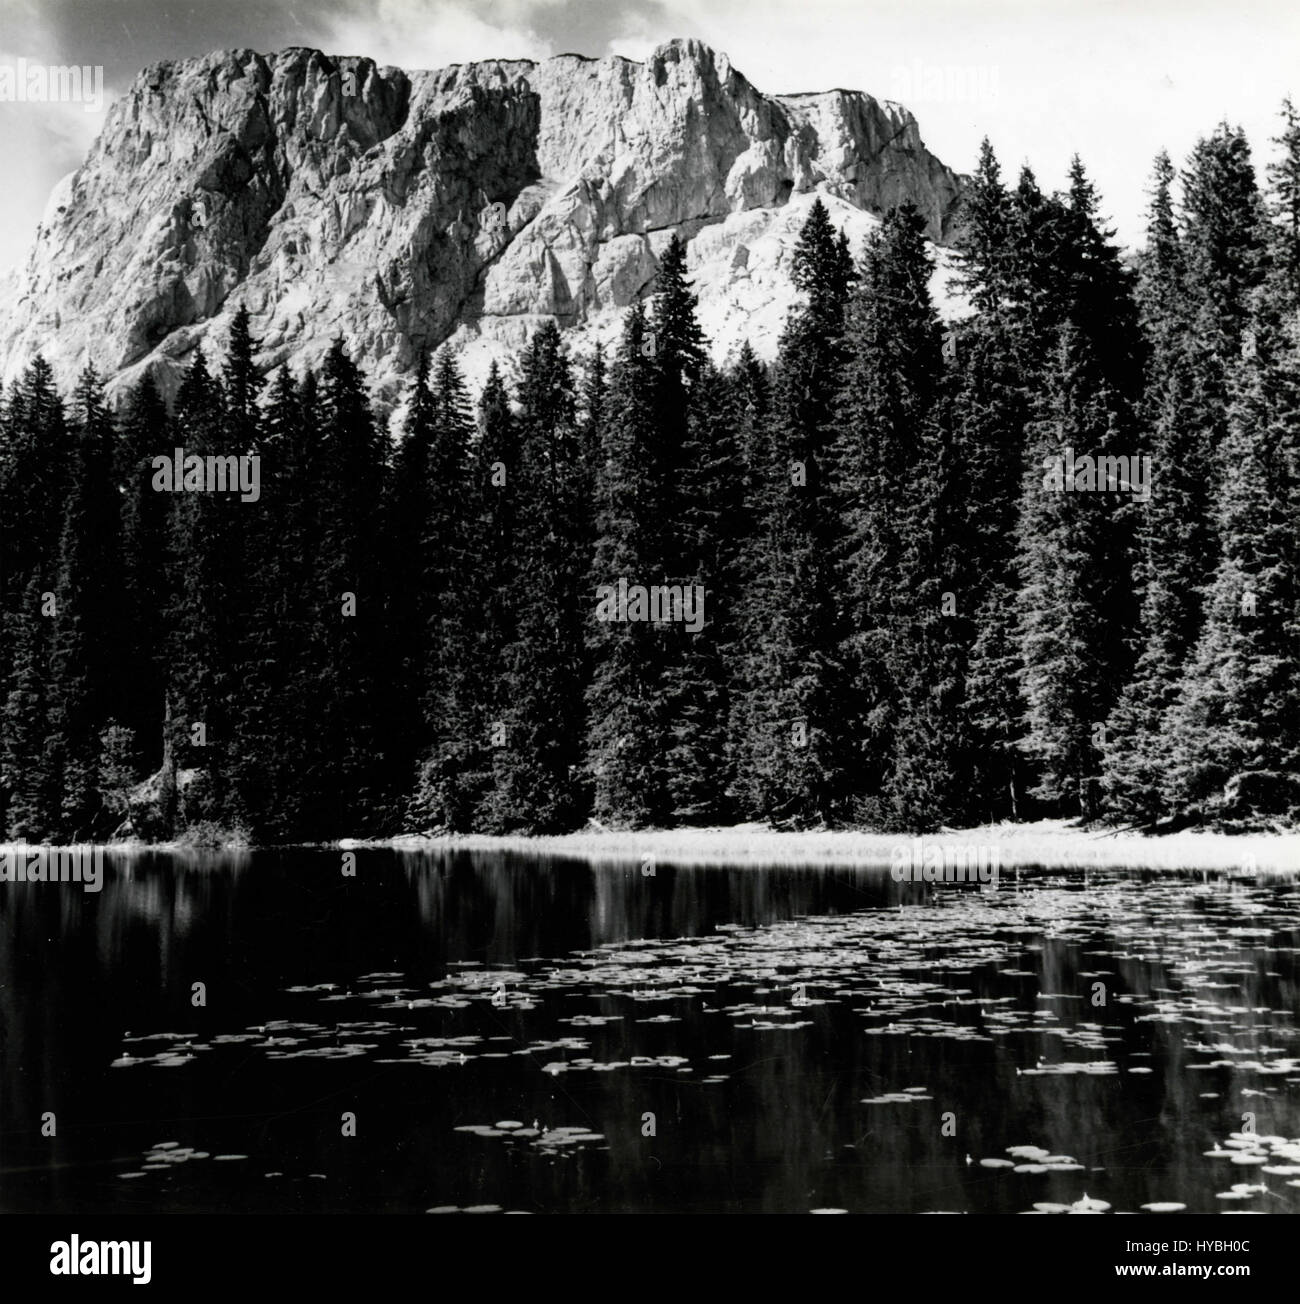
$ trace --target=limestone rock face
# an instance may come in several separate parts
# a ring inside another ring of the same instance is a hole
[[[223,347],[234,310],[249,307],[264,369],[317,362],[341,332],[384,403],[395,402],[419,352],[451,340],[475,381],[493,358],[505,362],[547,317],[574,332],[574,344],[615,336],[622,309],[649,290],[662,249],[674,231],[687,240],[704,321],[720,359],[747,337],[770,356],[789,298],[787,263],[803,215],[817,193],[856,242],[888,206],[911,200],[925,216],[931,238],[941,246],[950,236],[962,180],[925,150],[914,118],[901,107],[846,90],[794,96],[764,96],[720,55],[695,40],[662,45],[645,63],[565,55],[542,62],[488,61],[417,73],[298,48],[267,56],[240,49],[146,69],[111,110],[100,138],[82,167],[56,189],[0,324],[0,375],[9,380],[40,350],[66,383],[89,361],[120,391],[149,371],[169,394],[198,346]]]

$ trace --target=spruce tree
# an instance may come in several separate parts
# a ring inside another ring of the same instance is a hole
[[[586,624],[594,673],[587,691],[586,764],[593,788],[593,814],[600,822],[640,826],[666,823],[671,810],[667,766],[670,729],[661,697],[666,631],[645,620],[601,620],[598,598],[624,585],[645,587],[666,582],[664,505],[656,405],[659,387],[649,324],[640,303],[629,311],[612,370],[597,478],[594,552],[588,583],[591,596]]]
[[[474,656],[483,597],[476,567],[479,486],[469,471],[473,417],[463,380],[449,349],[442,350],[435,361],[432,390],[432,427],[425,474],[427,511],[419,551],[423,563],[420,582],[426,605],[424,630],[418,654],[427,745],[417,789],[417,817],[421,825],[467,830],[482,797],[486,721],[480,717],[474,679],[478,672]]]
[[[1220,557],[1208,596],[1205,625],[1168,718],[1172,753],[1164,794],[1174,810],[1198,809],[1208,816],[1295,815],[1300,806],[1300,717],[1295,708],[1295,688],[1300,679],[1300,575],[1300,345],[1279,280],[1254,297],[1248,325],[1257,347],[1238,363],[1215,503]]]
[[[392,820],[385,783],[390,764],[386,734],[374,711],[377,684],[387,675],[387,602],[382,563],[382,509],[387,463],[387,441],[369,406],[362,377],[340,338],[332,344],[321,371],[313,419],[319,432],[312,477],[317,493],[318,539],[310,589],[303,596],[311,616],[311,664],[315,677],[308,708],[318,724],[308,756],[305,802],[308,821],[327,835],[376,828]]]
[[[977,312],[994,311],[1003,305],[1009,292],[1012,211],[1010,198],[1001,177],[1001,169],[989,139],[982,139],[976,171],[960,200],[960,234],[957,249],[957,273],[954,286],[964,292]]]
[[[168,613],[169,654],[170,744],[178,768],[195,770],[184,813],[185,822],[222,824],[229,814],[229,785],[238,641],[238,591],[243,581],[231,502],[239,495],[213,492],[196,484],[189,486],[175,486],[167,564],[176,577]],[[186,459],[218,457],[234,451],[227,444],[222,387],[210,372],[200,349],[180,385],[174,414],[176,440]]]
[[[838,408],[837,485],[845,532],[844,578],[847,604],[841,631],[853,681],[852,696],[839,704],[854,729],[853,765],[859,814],[891,824],[913,826],[921,816],[905,789],[919,759],[953,754],[943,737],[958,727],[948,671],[940,666],[949,656],[940,650],[953,631],[941,629],[955,609],[941,598],[956,582],[937,534],[946,512],[946,453],[935,425],[942,370],[940,327],[927,287],[933,266],[924,238],[924,221],[914,207],[906,205],[887,214],[879,232],[870,240],[845,332],[846,364]],[[951,716],[946,723],[935,714],[937,693]]]
[[[519,547],[522,460],[518,425],[499,369],[493,362],[480,397],[478,411],[479,437],[473,451],[471,473],[475,486],[473,498],[479,505],[476,567],[481,591],[482,617],[477,627],[478,645],[471,654],[479,671],[474,685],[481,742],[485,748],[483,787],[474,816],[475,827],[487,832],[505,831],[494,788],[495,750],[507,745],[504,722],[509,705],[507,652],[517,641],[517,603],[522,592]],[[589,422],[595,409],[588,407]]]
[[[749,735],[742,748],[739,784],[761,795],[762,805],[774,819],[802,825],[839,820],[847,810],[849,747],[842,702],[845,676],[840,654],[840,615],[837,558],[839,500],[834,467],[835,401],[844,360],[844,312],[854,273],[844,242],[838,238],[821,199],[813,203],[793,254],[792,279],[802,298],[789,317],[778,348],[772,419],[774,434],[771,567],[766,583],[771,605],[763,652],[755,668],[762,672],[750,701]]]
[[[1097,458],[1133,454],[1124,405],[1102,378],[1102,366],[1083,336],[1067,324],[1062,333],[1057,364],[1039,419],[1032,423],[1030,451],[1018,531],[1020,580],[1018,637],[1026,715],[1025,751],[1039,766],[1036,794],[1058,813],[1096,815],[1100,751],[1114,687],[1128,675],[1131,591],[1116,516],[1120,495],[1098,478]],[[1078,459],[1092,459],[1079,468]]]
[[[971,812],[987,820],[1018,817],[1027,780],[1020,745],[1023,735],[1022,708],[1015,686],[1020,668],[1015,631],[1016,611],[1015,533],[1021,495],[1021,469],[1025,462],[1025,427],[1030,411],[1016,336],[1002,311],[983,313],[964,326],[953,341],[954,392],[945,419],[953,449],[952,470],[965,484],[953,517],[961,532],[958,547],[961,579],[953,593],[958,612],[967,617],[966,720],[973,754],[980,759],[969,776]]]
[[[275,375],[261,420],[263,459],[263,494],[275,535],[265,550],[264,617],[271,639],[265,659],[258,662],[268,707],[247,736],[262,806],[252,832],[280,840],[319,837],[307,804],[318,783],[316,698],[318,647],[315,642],[319,514],[316,387],[314,373],[307,372],[300,386],[285,365]],[[267,735],[258,743],[261,728]]]
[[[746,339],[730,372],[736,455],[740,466],[742,526],[733,570],[734,600],[727,659],[730,667],[726,772],[729,782],[728,805],[740,817],[753,820],[765,816],[766,788],[762,781],[770,745],[765,738],[764,713],[778,673],[769,641],[771,614],[774,609],[772,586],[778,572],[776,518],[782,474],[773,440],[770,381],[766,369]]]
[[[1148,822],[1168,812],[1163,793],[1168,756],[1163,724],[1202,623],[1202,595],[1215,558],[1209,499],[1212,461],[1204,423],[1197,409],[1193,350],[1187,313],[1186,264],[1172,198],[1173,167],[1163,153],[1156,161],[1145,251],[1139,260],[1138,307],[1150,349],[1141,419],[1155,475],[1150,499],[1129,508],[1135,529],[1135,591],[1141,603],[1138,637],[1139,654],[1133,674],[1107,723],[1103,740],[1105,800],[1111,810],[1121,816]]]
[[[727,741],[731,686],[727,659],[736,652],[740,615],[744,518],[744,473],[737,441],[738,418],[734,386],[710,364],[706,364],[695,380],[680,482],[681,511],[677,519],[681,549],[680,582],[698,596],[697,620],[668,629],[674,649],[664,676],[663,702],[673,732],[668,757],[669,791],[675,821],[717,822],[731,817],[732,809],[727,793],[732,786]]]
[[[523,354],[518,398],[521,451],[517,544],[519,570],[514,595],[515,639],[506,650],[501,696],[507,707],[499,723],[504,744],[493,749],[493,787],[487,802],[491,822],[502,830],[541,833],[569,830],[581,822],[588,800],[581,772],[585,731],[583,692],[587,672],[583,635],[594,608],[589,582],[590,559],[586,550],[591,511],[571,371],[558,328],[551,322],[539,328]]]
[[[121,498],[121,538],[127,657],[131,669],[122,686],[126,699],[122,724],[131,731],[133,748],[148,771],[156,770],[162,758],[164,701],[167,681],[167,613],[172,601],[169,586],[173,577],[167,562],[169,519],[175,496],[154,489],[154,457],[173,458],[174,448],[166,406],[151,376],[146,375],[132,391],[126,403],[116,450],[116,476]]]
[[[1288,96],[1283,103],[1281,113],[1283,124],[1282,133],[1272,141],[1280,150],[1280,157],[1268,165],[1267,174],[1270,188],[1269,211],[1271,216],[1272,264],[1283,281],[1283,294],[1292,307],[1300,308],[1300,115]]]
[[[61,762],[58,777],[60,804],[52,833],[66,841],[82,841],[112,833],[99,791],[100,734],[122,718],[127,670],[124,660],[122,573],[119,539],[119,497],[113,475],[114,429],[98,375],[90,368],[80,376],[73,401],[74,451],[60,542],[58,570],[54,589],[59,611],[54,620],[50,675],[50,744]]]
[[[60,790],[62,759],[50,731],[51,696],[50,653],[58,596],[45,587],[46,580],[38,570],[29,577],[22,600],[8,616],[14,628],[13,660],[4,710],[3,751],[3,781],[6,794],[7,836],[17,841],[38,842],[52,836],[61,818]]]

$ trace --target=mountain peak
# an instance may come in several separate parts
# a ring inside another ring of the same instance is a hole
[[[719,355],[753,334],[760,350],[786,300],[788,252],[806,196],[822,194],[856,239],[887,207],[909,200],[920,209],[938,243],[949,235],[961,180],[925,149],[911,114],[857,91],[765,96],[703,41],[681,38],[658,46],[642,64],[614,56],[483,60],[431,70],[406,70],[296,46],[269,55],[236,48],[147,67],[114,106],[88,158],[52,201],[18,285],[15,307],[0,328],[0,375],[10,379],[40,350],[64,381],[92,362],[117,394],[148,372],[170,393],[199,344],[222,339],[238,306],[250,309],[262,368],[317,363],[339,332],[371,373],[381,402],[394,401],[420,352],[449,341],[464,357],[471,376],[508,357],[548,317],[583,340],[614,334],[624,308],[650,290],[660,251],[674,233],[683,239]]]

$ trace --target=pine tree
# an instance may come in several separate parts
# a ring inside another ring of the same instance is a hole
[[[1174,173],[1166,154],[1157,157],[1145,248],[1139,260],[1138,308],[1151,350],[1141,414],[1156,478],[1149,501],[1130,506],[1135,528],[1135,589],[1141,604],[1137,666],[1105,728],[1103,787],[1108,808],[1126,817],[1150,821],[1168,812],[1163,793],[1168,756],[1162,726],[1202,623],[1202,593],[1213,565],[1214,547],[1208,492],[1213,461],[1196,405],[1196,385],[1186,309],[1185,258],[1175,219],[1171,190]]]
[[[802,228],[792,262],[792,279],[803,300],[790,314],[779,345],[772,419],[774,434],[771,566],[766,582],[771,608],[749,712],[750,732],[741,749],[740,786],[761,795],[762,807],[777,820],[806,824],[842,819],[848,801],[848,745],[842,703],[845,675],[839,652],[840,631],[837,562],[839,500],[834,467],[834,404],[844,360],[844,311],[854,272],[844,241],[838,238],[824,206],[816,199]]]
[[[1068,288],[1067,321],[1084,336],[1101,369],[1103,379],[1125,403],[1134,404],[1140,393],[1145,356],[1134,297],[1134,274],[1123,264],[1119,247],[1114,244],[1114,230],[1104,225],[1100,217],[1100,200],[1077,154],[1071,161],[1062,227],[1067,236],[1065,247],[1057,250],[1057,262],[1062,263]]]
[[[977,312],[994,311],[1003,305],[1009,292],[1009,262],[1011,255],[1011,202],[1001,177],[1000,165],[986,136],[982,141],[977,168],[960,201],[960,236],[957,248],[958,273],[953,286],[966,294]]]
[[[264,626],[270,637],[255,665],[268,708],[246,723],[246,756],[237,779],[249,806],[251,789],[261,810],[249,812],[253,834],[281,841],[320,836],[307,807],[318,782],[316,701],[318,648],[314,640],[319,534],[316,441],[318,428],[314,375],[309,371],[300,386],[285,365],[275,375],[261,420],[263,498],[274,537],[267,541],[263,559]]]
[[[122,689],[128,676],[124,662],[118,496],[113,476],[114,426],[105,403],[101,381],[93,369],[87,369],[79,379],[73,402],[75,447],[60,543],[58,571],[53,591],[57,600],[50,670],[50,744],[60,763],[58,777],[60,805],[52,832],[64,840],[81,841],[111,833],[99,791],[100,733],[122,717],[124,704]]]
[[[520,482],[522,462],[518,425],[500,371],[493,362],[480,398],[478,412],[479,438],[474,448],[471,473],[476,486],[473,498],[480,505],[477,527],[477,569],[483,593],[483,611],[473,658],[480,671],[475,683],[478,719],[489,752],[506,745],[505,718],[509,706],[507,651],[517,639],[517,601],[522,591],[518,543],[520,528]],[[495,760],[490,754],[484,759],[485,779],[474,819],[475,827],[488,832],[504,831],[493,788]],[[595,407],[587,407],[587,421],[594,420]]]
[[[1271,262],[1283,280],[1285,300],[1294,308],[1300,308],[1300,115],[1288,96],[1282,106],[1283,131],[1273,142],[1281,150],[1281,157],[1268,166],[1267,175],[1270,186],[1269,211],[1272,218],[1271,232],[1273,248]]]
[[[370,409],[361,375],[340,339],[334,342],[324,362],[312,418],[319,432],[313,479],[317,491],[318,539],[310,589],[303,597],[311,617],[310,641],[315,682],[310,688],[308,712],[318,722],[305,776],[305,814],[312,825],[328,834],[394,826],[384,782],[391,765],[384,728],[374,713],[376,686],[387,676],[387,599],[382,567],[382,513],[388,444]]]
[[[1263,269],[1264,215],[1248,144],[1241,130],[1222,122],[1213,135],[1197,141],[1183,178],[1183,197],[1187,283],[1195,332],[1204,342],[1209,356],[1222,364],[1240,354],[1252,292],[1261,282]]]
[[[585,491],[588,475],[576,422],[572,374],[557,326],[548,322],[537,331],[523,355],[518,400],[521,449],[518,520],[519,575],[514,595],[515,639],[505,653],[502,699],[507,705],[501,723],[504,745],[494,748],[493,789],[487,803],[490,822],[504,830],[540,833],[568,830],[580,823],[588,802],[581,774],[585,720],[581,707],[587,672],[583,633],[593,610],[585,541],[589,537],[591,502]]]
[[[482,595],[476,570],[478,506],[474,494],[479,487],[469,474],[470,441],[473,429],[471,410],[462,378],[449,349],[438,354],[433,377],[432,429],[427,458],[427,511],[419,551],[424,563],[420,580],[427,607],[419,659],[423,672],[422,697],[428,748],[421,769],[416,801],[420,826],[441,826],[458,830],[469,828],[485,787],[485,720],[479,715],[473,660]]]
[[[436,402],[430,384],[430,359],[421,352],[410,386],[400,440],[395,450],[387,516],[391,540],[387,558],[395,682],[392,693],[392,742],[399,769],[410,784],[430,742],[429,722],[426,717],[427,671],[432,595],[427,586],[425,543],[432,522],[434,489],[431,452],[435,436]],[[421,814],[413,809],[409,816],[419,822]]]
[[[1295,688],[1300,679],[1300,575],[1300,343],[1278,280],[1254,297],[1248,325],[1257,346],[1238,364],[1216,503],[1220,557],[1207,602],[1205,626],[1168,719],[1172,754],[1164,795],[1175,810],[1199,808],[1208,815],[1247,816],[1295,814],[1300,804],[1300,717],[1295,708]]]
[[[1187,327],[1186,306],[1186,260],[1176,215],[1172,188],[1177,174],[1167,153],[1162,151],[1154,161],[1146,230],[1146,243],[1137,258],[1138,283],[1137,300],[1140,323],[1152,347],[1151,367],[1154,372],[1160,373],[1169,356],[1180,352],[1182,337]]]
[[[915,826],[918,812],[905,788],[921,752],[932,757],[950,754],[943,738],[957,725],[951,691],[941,686],[947,654],[938,650],[948,637],[934,622],[942,620],[940,596],[954,583],[937,534],[945,511],[945,451],[935,425],[942,367],[939,321],[927,288],[933,264],[924,240],[924,221],[912,205],[891,211],[869,244],[845,335],[847,358],[838,409],[837,473],[847,546],[843,564],[847,598],[843,635],[854,686],[852,697],[838,708],[849,716],[857,743],[853,763],[860,813],[896,825]],[[932,694],[941,694],[951,717],[946,723],[934,715]]]
[[[256,347],[247,306],[240,306],[233,319],[222,371],[223,424],[222,443],[228,455],[257,460],[239,465],[257,469],[257,500],[245,502],[243,494],[229,496],[217,506],[224,511],[223,535],[236,571],[232,585],[230,695],[226,711],[230,736],[225,759],[229,795],[224,816],[232,825],[256,834],[272,820],[273,784],[267,762],[278,687],[276,620],[279,598],[277,517],[283,509],[283,470],[263,433],[260,400],[265,384],[255,361]]]
[[[178,768],[197,770],[196,781],[190,786],[183,818],[188,824],[224,824],[228,815],[230,764],[237,657],[237,592],[243,579],[233,528],[231,494],[181,486],[174,494],[167,565],[177,577],[168,614],[171,727],[170,745]],[[176,439],[186,458],[227,455],[223,391],[199,350],[178,391],[175,414]]]
[[[167,553],[172,495],[154,489],[154,457],[173,458],[174,450],[166,407],[154,381],[147,375],[132,391],[126,405],[116,449],[116,476],[121,496],[121,536],[127,660],[131,669],[122,686],[126,699],[121,720],[132,736],[132,747],[151,773],[162,759],[163,710],[166,687],[167,613],[172,601]]]
[[[691,416],[691,391],[706,361],[703,338],[696,315],[696,298],[686,278],[686,248],[675,233],[659,261],[645,343],[653,363],[655,436],[652,446],[651,480],[646,487],[661,511],[657,548],[664,579],[676,579],[682,558],[676,526],[681,504],[676,491],[681,481],[684,453]]]
[[[744,472],[735,434],[738,426],[734,386],[708,363],[695,379],[680,485],[681,584],[702,597],[696,621],[668,628],[673,653],[665,673],[662,700],[673,732],[668,758],[669,792],[675,821],[718,823],[733,813],[726,793],[732,787],[727,742],[731,687],[727,659],[735,650],[740,618],[741,553],[744,527]]]
[[[3,565],[0,569],[6,611],[17,611],[25,606],[27,585],[34,571],[44,568],[52,576],[56,560],[72,445],[63,404],[57,392],[51,368],[40,355],[28,367],[10,395],[7,423],[10,430],[4,468],[6,509],[0,535],[3,542]]]
[[[588,725],[586,763],[593,787],[594,815],[599,821],[640,826],[666,823],[671,810],[667,766],[669,727],[661,697],[665,632],[646,620],[599,620],[597,598],[622,584],[647,586],[666,582],[664,503],[656,403],[659,387],[650,330],[643,307],[637,303],[628,313],[612,372],[603,431],[602,461],[597,472],[595,542],[588,591],[594,593],[587,627],[594,673],[586,695]]]
[[[953,341],[954,390],[945,420],[953,448],[952,471],[965,482],[960,505],[952,509],[959,528],[959,587],[954,592],[958,611],[970,617],[965,710],[973,753],[980,759],[969,777],[971,811],[987,820],[1018,817],[1026,781],[1020,745],[1023,736],[1022,705],[1014,689],[1020,668],[1015,631],[1015,533],[1021,495],[1021,478],[1017,472],[1025,463],[1025,426],[1030,414],[1017,338],[1001,310],[982,314],[964,326]]]
[[[1062,204],[1042,191],[1030,166],[1023,166],[1011,202],[1010,246],[1007,261],[1007,295],[1008,319],[1017,329],[1019,346],[1028,365],[1038,372],[1048,368],[1053,357],[1060,329],[1068,314],[1070,294],[1066,286],[1067,273],[1059,254],[1069,238],[1064,229],[1069,219]]]
[[[49,837],[60,820],[60,784],[62,761],[50,733],[50,648],[57,595],[47,588],[39,571],[30,576],[22,601],[9,616],[15,631],[12,671],[4,711],[3,750],[3,781],[7,797],[7,836],[16,841],[37,842]]]
[[[768,639],[773,609],[772,583],[777,571],[776,512],[783,469],[778,464],[771,419],[771,388],[767,371],[746,339],[730,374],[736,454],[740,463],[742,528],[733,572],[734,612],[726,656],[730,669],[726,772],[730,787],[725,796],[729,807],[745,820],[765,816],[765,788],[761,780],[770,750],[764,735],[764,711],[777,675]]]
[[[1098,457],[1132,455],[1124,405],[1101,377],[1101,365],[1082,336],[1068,325],[1062,333],[1058,362],[1040,419],[1031,425],[1032,441],[1019,526],[1019,642],[1026,713],[1025,751],[1039,764],[1036,794],[1060,813],[1095,815],[1100,746],[1104,736],[1104,720],[1115,688],[1129,673],[1130,587],[1116,517],[1118,495],[1093,475]],[[1094,460],[1079,470],[1075,460],[1086,457]]]
[[[32,747],[40,747],[40,758],[29,753],[32,774],[24,778],[11,766],[0,786],[0,804],[11,828],[21,828],[23,836],[43,836],[57,816],[57,805],[46,791],[58,778],[44,756],[45,740],[30,733],[39,718],[44,729],[44,695],[47,687],[49,631],[42,625],[34,636],[27,622],[37,619],[40,593],[47,592],[57,572],[60,528],[73,446],[64,410],[49,364],[38,355],[10,391],[4,414],[4,455],[0,465],[0,495],[7,506],[0,524],[0,608],[8,618],[0,647],[5,676],[3,692],[7,702],[19,694],[17,707],[26,728],[19,742],[5,742],[17,765]],[[35,637],[39,645],[25,649],[22,639]],[[9,810],[7,803],[11,790],[17,805]]]

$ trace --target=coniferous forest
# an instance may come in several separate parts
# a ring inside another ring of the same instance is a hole
[[[673,241],[614,350],[574,356],[556,325],[540,327],[506,379],[496,368],[472,395],[447,349],[422,360],[393,440],[342,338],[315,371],[260,375],[247,313],[238,314],[223,357],[196,355],[170,405],[147,378],[114,410],[93,370],[64,395],[38,358],[0,402],[0,594],[4,615],[0,812],[7,837],[26,841],[185,836],[280,842],[438,830],[518,833],[750,821],[910,830],[1063,814],[1145,828],[1294,825],[1300,805],[1300,114],[1287,102],[1272,162],[1258,174],[1243,133],[1224,124],[1200,141],[1180,172],[1165,155],[1154,162],[1144,248],[1124,257],[1077,158],[1064,193],[1044,193],[1029,167],[1008,178],[986,141],[964,198],[957,280],[972,311],[945,326],[928,290],[935,260],[915,209],[892,210],[863,249],[852,249],[814,203],[790,265],[798,295],[771,366],[744,345],[721,370],[709,361],[681,244]],[[155,459],[257,457],[259,494],[159,489]],[[646,613],[636,588],[671,585],[679,597]]]

